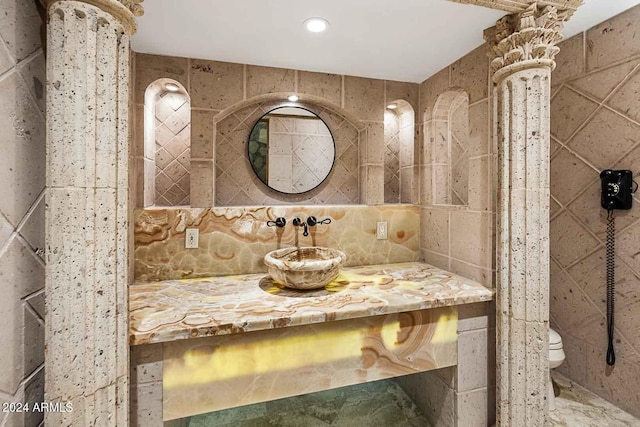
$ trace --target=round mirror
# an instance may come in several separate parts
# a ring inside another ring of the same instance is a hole
[[[248,142],[249,160],[255,173],[264,184],[279,192],[290,194],[304,193],[317,187],[327,178],[333,166],[335,158],[335,147],[333,137],[326,123],[311,111],[298,107],[282,107],[270,111],[261,118],[252,129]]]

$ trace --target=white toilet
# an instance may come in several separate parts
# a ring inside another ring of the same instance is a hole
[[[565,354],[563,350],[563,345],[561,336],[557,332],[550,328],[549,329],[549,369],[548,388],[549,410],[556,410],[555,397],[551,379],[550,370],[561,365],[565,359]]]

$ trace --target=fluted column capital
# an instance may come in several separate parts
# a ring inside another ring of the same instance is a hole
[[[47,9],[58,3],[69,2],[76,2],[88,4],[94,6],[111,15],[120,21],[123,26],[125,31],[129,35],[136,33],[137,27],[136,18],[144,15],[144,10],[141,4],[144,0],[39,0]]]
[[[508,15],[498,20],[495,26],[485,30],[484,37],[490,47],[491,66],[494,82],[498,83],[503,78],[517,71],[529,68],[548,68],[551,72],[555,67],[554,59],[560,49],[555,45],[563,39],[562,32],[564,22],[568,19],[570,12],[565,10],[560,11],[554,6],[542,6],[537,3],[533,3],[525,11],[512,15]]]

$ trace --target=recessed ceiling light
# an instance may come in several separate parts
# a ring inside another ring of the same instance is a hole
[[[165,89],[168,91],[172,92],[176,92],[180,89],[178,85],[171,83],[169,83],[165,85]]]
[[[299,100],[299,97],[297,95],[293,94],[289,96],[288,95],[288,100],[291,102],[295,102]]]
[[[329,25],[328,21],[322,18],[314,17],[315,18],[310,18],[304,21],[305,28],[311,32],[317,33],[325,31]]]
[[[392,103],[388,105],[387,108],[392,110],[397,108],[399,106],[395,103]]]

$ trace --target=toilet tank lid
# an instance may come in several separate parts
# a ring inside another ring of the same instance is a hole
[[[558,344],[562,343],[562,339],[560,335],[554,330],[550,328],[549,329],[549,344]]]

